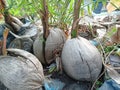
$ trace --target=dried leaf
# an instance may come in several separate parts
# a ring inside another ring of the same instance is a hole
[[[120,7],[120,0],[110,0],[110,1],[107,6],[107,10],[109,13],[115,10]]]

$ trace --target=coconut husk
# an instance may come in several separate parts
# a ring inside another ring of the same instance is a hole
[[[27,23],[23,25],[20,29],[18,33],[18,36],[12,33],[16,38],[22,38],[31,37],[31,38],[37,35],[38,32],[38,28],[34,25],[30,23]]]
[[[102,63],[101,56],[99,52],[96,47],[91,44],[90,43],[89,41],[81,37],[76,38],[65,41],[67,42],[65,43],[62,51],[62,61],[63,67],[66,73],[72,78],[76,80],[85,81],[92,81],[96,80],[100,73],[102,68]]]
[[[14,48],[21,49],[25,50],[29,52],[32,52],[33,40],[30,38],[17,38],[15,39],[10,43],[9,48]]]
[[[58,52],[62,50],[62,47],[66,40],[66,39],[65,35],[63,31],[57,28],[50,30],[50,33],[46,41],[45,52],[46,62],[49,64],[52,62],[55,56],[55,53],[54,52],[56,49],[59,50]]]
[[[43,33],[39,33],[39,34],[33,44],[33,52],[34,54],[39,60],[42,64],[45,64],[45,62],[43,54],[43,41],[44,41],[43,37]]]
[[[43,67],[42,66],[38,59],[33,55],[25,51],[17,49],[8,49],[8,51],[12,53],[12,55],[14,54],[15,56],[0,56],[0,80],[5,86],[11,90],[38,90],[42,85],[44,81]],[[15,57],[16,55],[19,57]]]
[[[54,56],[55,53],[54,52],[56,49],[60,51],[62,50],[62,46],[65,42],[66,38],[64,32],[61,30],[57,28],[53,28],[55,29],[51,29],[50,32],[50,33],[46,41],[45,52],[45,56],[46,60],[44,60],[43,53],[43,41],[44,41],[43,37],[43,33],[40,34],[36,39],[33,45],[33,48],[35,56],[42,62],[40,63],[46,64],[44,63],[50,64],[54,59],[55,54]]]

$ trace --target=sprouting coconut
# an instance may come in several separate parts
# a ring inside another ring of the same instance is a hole
[[[43,0],[41,1],[42,7],[39,13],[39,14],[41,18],[43,29],[43,36],[42,34],[38,35],[38,36],[33,45],[34,53],[37,58],[40,58],[38,59],[42,62],[40,63],[46,64],[50,64],[54,59],[56,55],[56,54],[60,53],[61,49],[62,49],[62,45],[63,45],[66,39],[65,35],[64,35],[63,31],[57,28],[50,29],[49,27],[50,25],[48,21],[49,21],[49,17],[48,4],[47,0]]]
[[[8,89],[13,90],[37,90],[41,88],[42,88],[42,85],[43,87],[45,77],[44,76],[43,69],[42,65],[36,57],[30,53],[26,51],[18,49],[7,49],[7,51],[6,50],[6,40],[8,32],[8,30],[5,30],[4,34],[2,35],[4,35],[3,46],[2,53],[3,51],[3,56],[0,56],[0,80]],[[7,52],[8,51],[8,54]]]
[[[65,43],[63,47],[62,53],[61,58],[62,56],[62,63],[64,71],[68,74],[67,75],[76,80],[83,81],[92,81],[96,80],[96,79],[99,75],[101,71],[102,67],[102,63],[101,56],[99,52],[96,47],[91,44],[90,43],[87,39],[80,37],[78,37],[78,32],[79,26],[78,28],[78,23],[81,18],[79,18],[79,14],[81,2],[81,0],[76,0],[74,4],[74,16],[73,14],[74,18],[72,27],[71,36],[72,34],[72,39],[68,39]]]
[[[58,80],[53,81],[49,80],[44,76],[42,64],[39,61],[35,56],[28,52],[23,50],[11,48],[7,49],[7,52],[6,49],[6,41],[8,33],[9,32],[8,29],[6,29],[3,34],[4,35],[4,39],[2,45],[0,44],[2,46],[2,54],[4,54],[0,56],[0,86],[1,84],[1,83],[5,85],[4,89],[8,88],[10,90],[45,90],[41,87],[44,87],[45,89],[46,90],[61,90],[61,89],[64,85],[64,83],[63,83]]]
[[[41,64],[37,58],[31,54],[25,51],[18,49],[8,49],[9,52],[13,54],[15,54],[15,56],[8,55],[9,56],[0,56],[0,80],[5,86],[11,90],[36,90],[42,87],[42,86],[44,82],[44,78],[43,69]],[[17,54],[18,57],[16,57]]]
[[[48,37],[46,40],[45,49],[45,56],[46,60],[44,59],[43,52],[43,44],[44,40],[43,37],[43,33],[40,33],[40,36],[39,34],[35,41],[33,45],[33,48],[35,56],[41,61],[41,63],[45,64],[46,63],[50,64],[54,59],[54,52],[57,48],[58,49],[62,50],[62,47],[66,40],[65,34],[64,33],[61,29],[55,28],[53,29],[51,29]]]
[[[102,63],[101,56],[99,52],[96,47],[91,44],[90,43],[89,41],[81,37],[76,38],[72,39],[66,41],[66,43],[64,45],[62,53],[62,61],[63,67],[66,73],[71,77],[76,80],[85,81],[94,81],[99,75],[101,71],[102,67]]]

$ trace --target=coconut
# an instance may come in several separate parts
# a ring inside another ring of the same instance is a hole
[[[37,58],[33,55],[29,53],[26,51],[21,50],[17,49],[8,49],[9,52],[17,56],[18,56],[20,57],[10,56],[0,56],[0,80],[5,86],[11,90],[36,90],[40,89],[44,82],[44,79],[43,68],[41,64]]]
[[[27,38],[16,38],[10,43],[9,48],[14,48],[26,50],[26,51],[31,52],[32,51],[33,41],[32,39],[28,37],[29,38],[25,37]]]
[[[43,37],[43,33],[39,33],[38,37],[36,39],[33,44],[33,52],[34,54],[39,60],[42,64],[45,64],[43,53],[43,39],[44,41]]]
[[[57,49],[61,49],[61,47],[64,43],[66,40],[66,39],[65,35],[63,31],[57,28],[53,28],[55,29],[52,29],[51,28],[50,33],[46,41],[45,48],[45,53],[46,63],[50,64],[54,59],[54,53],[53,52]],[[41,63],[45,64],[45,61],[43,57],[43,34],[41,33],[36,39],[33,45],[33,48],[35,56],[41,61]]]
[[[66,41],[66,43],[64,45],[62,52],[62,61],[63,67],[66,73],[72,78],[76,80],[85,81],[92,81],[96,80],[96,79],[100,73],[102,68],[102,63],[101,56],[99,52],[96,47],[91,44],[90,43],[89,41],[81,37],[79,37],[77,38],[71,39]]]

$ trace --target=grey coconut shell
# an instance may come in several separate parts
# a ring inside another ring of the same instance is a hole
[[[54,57],[54,54],[53,53],[55,49],[62,49],[61,46],[65,43],[66,39],[64,32],[60,29],[56,28],[51,30],[50,29],[50,33],[46,41],[45,54],[46,60],[48,64],[52,62]]]
[[[14,48],[26,50],[26,51],[31,52],[32,51],[33,41],[31,38],[16,38],[10,43],[9,48]]]
[[[44,81],[44,77],[43,70],[41,63],[36,58],[30,54],[26,52],[20,51],[21,55],[24,54],[22,55],[27,55],[29,56],[25,58],[18,56],[20,57],[6,56],[0,56],[0,80],[5,86],[11,90],[38,90],[42,85]],[[17,53],[18,50],[11,50],[16,53]]]
[[[51,29],[50,32],[50,33],[46,41],[45,51],[46,63],[50,64],[53,60],[54,56],[54,55],[53,53],[55,49],[61,49],[61,45],[63,45],[65,43],[66,39],[65,35],[63,31],[57,28],[53,28],[55,29]],[[43,53],[42,49],[43,51],[43,46],[42,41],[43,43],[43,33],[41,33],[36,39],[33,45],[33,48],[35,56],[41,61],[41,63],[45,64],[45,61],[43,57]]]
[[[43,54],[43,39],[44,41],[43,37],[43,33],[39,33],[39,34],[33,44],[33,50],[34,54],[39,60],[42,64],[45,64],[45,62]]]
[[[66,73],[71,77],[76,80],[85,81],[92,81],[96,80],[96,79],[100,73],[102,68],[102,63],[101,56],[99,52],[95,46],[91,45],[89,41],[81,37],[76,38],[72,39],[66,41],[66,43],[64,45],[62,53],[62,61],[63,67]]]

